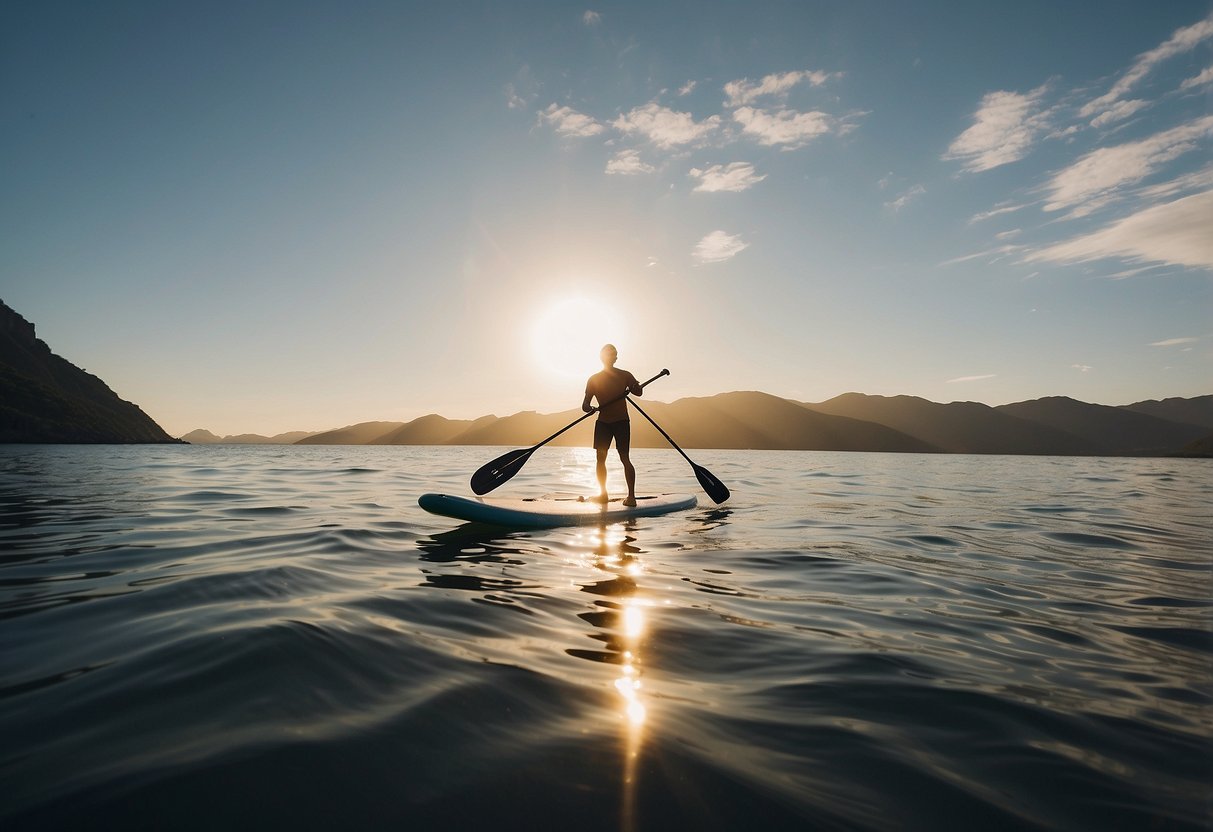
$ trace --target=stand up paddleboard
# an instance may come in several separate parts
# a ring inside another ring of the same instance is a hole
[[[623,506],[621,497],[604,504],[578,496],[552,495],[534,498],[472,498],[432,493],[419,497],[418,504],[430,513],[462,520],[519,528],[546,528],[564,526],[599,525],[637,517],[655,516],[693,508],[698,504],[694,495],[672,494],[637,496],[637,506]]]

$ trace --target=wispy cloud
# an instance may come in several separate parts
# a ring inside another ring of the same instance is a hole
[[[786,110],[770,112],[749,107],[741,107],[733,113],[734,120],[741,125],[744,134],[767,146],[781,146],[785,149],[790,150],[802,147],[817,137],[829,133],[837,121],[833,117],[821,111],[801,112]]]
[[[691,80],[679,88],[677,95],[680,97],[685,96],[691,93],[696,88],[697,84],[696,80]]]
[[[1074,364],[1070,365],[1072,369],[1075,369],[1082,373],[1090,372],[1094,368],[1090,365],[1080,364]]]
[[[1178,337],[1150,343],[1148,346],[1155,347],[1159,347],[1163,348],[1197,343],[1200,339],[1196,337]]]
[[[885,208],[898,212],[905,207],[911,202],[926,192],[926,188],[920,184],[916,184],[908,189],[896,198],[889,202],[884,203]]]
[[[1087,215],[1115,198],[1117,189],[1141,181],[1163,165],[1196,148],[1198,140],[1213,132],[1213,116],[1205,116],[1141,140],[1110,147],[1099,148],[1084,155],[1071,165],[1057,173],[1046,187],[1051,194],[1043,209],[1052,212],[1071,207],[1073,217]]]
[[[739,235],[729,234],[722,230],[716,230],[704,236],[697,244],[693,252],[693,257],[701,263],[711,263],[725,261],[735,256],[749,246]]]
[[[582,16],[582,21],[585,26],[594,26],[600,23],[602,19],[602,15],[598,11],[586,10]]]
[[[997,377],[996,374],[980,374],[982,375],[963,376],[947,380],[947,383],[951,384],[956,383],[966,383],[980,381]]]
[[[1130,99],[1117,102],[1091,120],[1090,125],[1095,128],[1099,129],[1128,118],[1143,108],[1148,106],[1148,102],[1140,99]]]
[[[1100,230],[1049,246],[1028,255],[1025,260],[1030,262],[1047,261],[1062,263],[1076,263],[1116,257],[1136,262],[1155,262],[1213,269],[1213,191],[1207,191],[1170,202],[1148,207],[1107,225]]]
[[[760,97],[773,96],[782,98],[793,88],[804,81],[813,86],[819,86],[842,74],[813,70],[802,70],[767,75],[757,82],[751,82],[747,77],[726,83],[723,88],[726,95],[725,107],[736,107],[751,103]]]
[[[979,259],[987,258],[992,262],[1003,259],[1013,254],[1019,253],[1025,250],[1026,246],[1015,244],[1005,244],[983,251],[961,256],[944,261],[939,265],[948,266]]]
[[[1055,92],[1056,80],[1025,94],[1002,91],[985,95],[970,127],[953,142],[944,158],[959,159],[967,171],[987,170],[1025,156],[1037,141],[1059,139],[1059,150],[1089,142],[1070,159],[1027,188],[1029,200],[1004,201],[968,220],[971,225],[1032,206],[1042,210],[1054,226],[1108,212],[1104,223],[1049,237],[1055,241],[1018,247],[1001,245],[947,262],[955,263],[979,257],[1013,256],[1020,263],[1072,264],[1108,260],[1114,264],[1104,276],[1122,278],[1159,270],[1182,268],[1213,268],[1213,164],[1189,165],[1191,155],[1206,151],[1213,136],[1213,114],[1189,108],[1185,121],[1176,122],[1173,108],[1155,108],[1160,97],[1142,81],[1164,61],[1213,41],[1213,14],[1198,22],[1178,29],[1158,47],[1139,54],[1105,94],[1093,99],[1081,90]],[[1212,67],[1180,83],[1179,92],[1213,83]],[[1133,141],[1118,141],[1108,136],[1123,137],[1128,130],[1134,131]],[[994,243],[1007,243],[1013,235],[997,234]],[[1015,242],[1030,238],[1024,218],[1023,236],[1015,235]]]
[[[527,109],[537,97],[539,86],[529,66],[525,63],[514,75],[513,79],[506,84],[504,88],[507,104],[510,109]]]
[[[1213,36],[1213,14],[1196,23],[1176,30],[1169,39],[1153,49],[1139,55],[1133,65],[1116,81],[1108,92],[1090,101],[1080,109],[1080,116],[1086,118],[1109,109],[1122,99],[1158,64],[1172,57],[1189,51]]]
[[[616,175],[633,175],[651,173],[656,169],[652,166],[642,161],[639,151],[630,149],[617,152],[606,164],[605,173]]]
[[[985,221],[994,217],[1022,210],[1028,206],[1025,204],[1002,204],[988,211],[976,213],[969,221],[970,225]]]
[[[1203,190],[1213,187],[1213,162],[1201,168],[1157,184],[1140,188],[1135,192],[1136,196],[1150,200],[1156,200],[1198,190]]]
[[[613,126],[622,132],[639,134],[661,148],[667,149],[684,145],[702,144],[720,128],[720,117],[716,114],[697,123],[690,113],[676,111],[653,102],[634,108],[614,121]]]
[[[960,160],[967,172],[981,172],[1017,161],[1027,154],[1036,140],[1049,126],[1048,113],[1042,110],[1046,84],[1028,93],[1005,91],[990,92],[984,96],[974,116],[974,123],[953,141],[944,155],[944,160]]]
[[[1190,89],[1208,84],[1213,83],[1213,66],[1209,66],[1197,75],[1184,80],[1179,87],[1182,92]]]
[[[565,106],[559,106],[554,103],[539,114],[540,120],[552,126],[556,133],[561,136],[583,138],[600,134],[605,130],[604,126],[591,117]]]
[[[698,179],[699,183],[693,190],[697,192],[738,192],[746,190],[766,178],[766,174],[757,174],[753,165],[747,162],[734,162],[726,165],[713,165],[705,169],[692,168],[688,175],[694,179]]]
[[[508,83],[505,88],[508,109],[525,109],[527,105],[526,101],[518,92],[516,86],[512,83]]]

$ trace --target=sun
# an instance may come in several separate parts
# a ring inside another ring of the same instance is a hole
[[[531,331],[531,345],[534,358],[541,367],[555,375],[565,378],[585,378],[602,367],[597,355],[605,343],[618,343],[627,339],[622,316],[608,304],[585,297],[575,297],[558,300],[545,307],[534,322]]]

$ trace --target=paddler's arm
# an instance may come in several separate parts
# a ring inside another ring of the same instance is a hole
[[[586,414],[593,412],[594,409],[591,404],[591,400],[593,396],[593,393],[591,389],[591,383],[587,382],[585,394],[581,408]]]
[[[630,393],[638,397],[643,396],[643,387],[633,375],[629,374],[630,381],[627,388]]]

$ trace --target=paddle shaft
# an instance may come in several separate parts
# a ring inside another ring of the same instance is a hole
[[[597,406],[565,427],[530,448],[533,451],[546,444],[602,409],[605,406],[627,398],[629,392],[625,391],[623,394],[605,403],[601,403]],[[640,385],[641,389],[662,377],[669,374],[669,369],[664,369],[656,375]]]
[[[629,397],[628,402],[650,422],[653,426],[670,444],[676,450],[693,466],[697,465],[690,458],[668,434],[641,408],[632,400]]]

